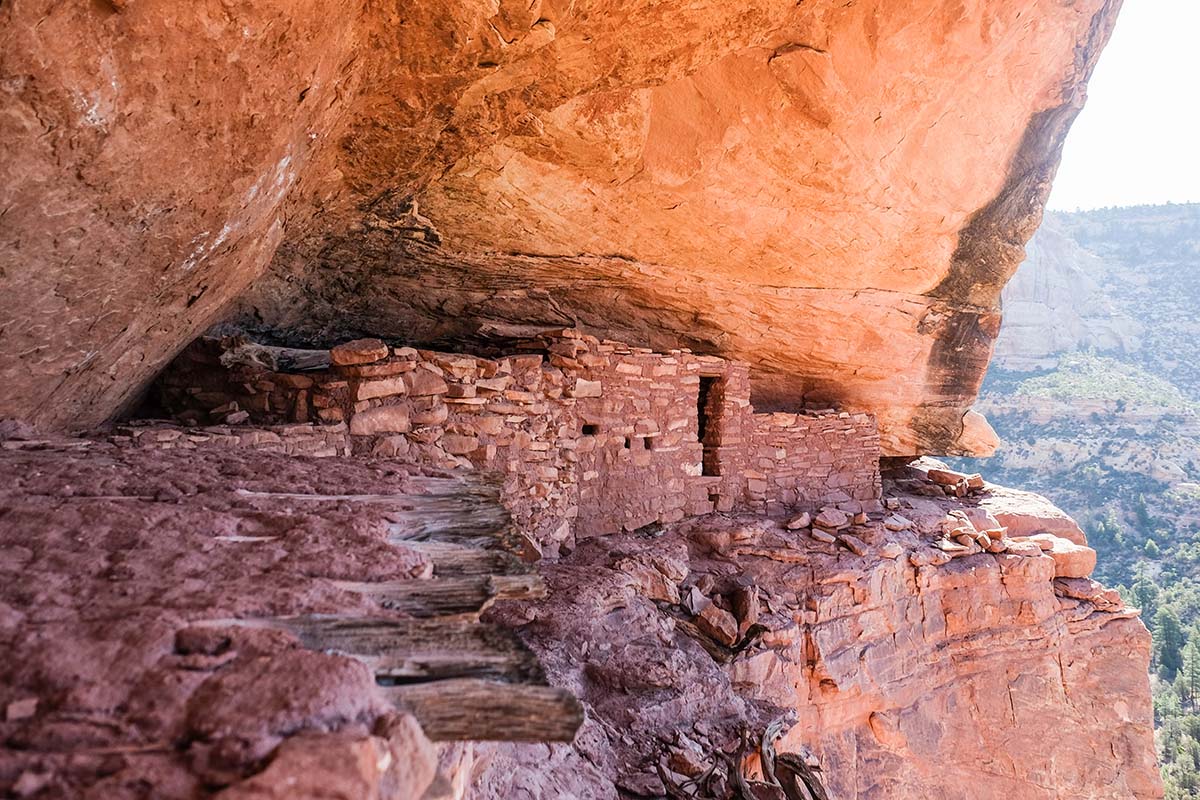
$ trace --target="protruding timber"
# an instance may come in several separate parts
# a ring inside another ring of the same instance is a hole
[[[473,678],[380,688],[392,701],[414,714],[429,738],[436,741],[457,740],[490,740],[536,742],[570,741],[583,720],[583,709],[578,700],[567,690],[555,687],[502,684]]]

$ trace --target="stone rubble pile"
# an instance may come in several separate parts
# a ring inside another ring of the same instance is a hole
[[[823,544],[839,544],[856,556],[867,556],[873,544],[880,537],[880,527],[891,532],[908,529],[899,525],[899,517],[892,515],[885,516],[884,506],[877,501],[869,503],[852,502],[822,507],[814,514],[805,511],[782,522],[784,530],[807,534],[810,539]],[[879,551],[884,558],[896,558],[903,552],[903,548],[895,542],[886,542]],[[884,518],[882,524],[871,516]]]

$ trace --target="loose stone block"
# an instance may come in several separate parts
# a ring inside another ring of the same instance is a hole
[[[356,365],[372,363],[387,358],[389,354],[389,347],[379,339],[358,339],[335,346],[330,352],[330,360],[335,365]]]
[[[362,436],[386,433],[403,433],[411,430],[412,425],[407,407],[400,405],[393,405],[374,408],[353,415],[350,421],[350,434]]]
[[[404,395],[407,390],[405,383],[401,376],[389,378],[364,381],[358,384],[355,391],[355,399],[361,401],[390,396]]]
[[[700,630],[715,640],[728,646],[732,646],[737,641],[738,633],[738,626],[736,618],[731,613],[720,608],[710,601],[706,601],[699,613],[695,618],[695,623]]]

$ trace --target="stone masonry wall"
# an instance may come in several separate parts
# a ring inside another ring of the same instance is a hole
[[[754,509],[770,513],[829,504],[879,501],[879,439],[872,416],[832,411],[791,414],[753,414],[747,365],[681,350],[659,354],[567,330],[522,343],[517,354],[494,359],[390,346],[376,340],[360,340],[326,351],[292,351],[256,346],[239,339],[203,339],[191,345],[159,379],[160,401],[167,412],[189,425],[306,425],[340,430],[354,453],[446,469],[485,470],[503,477],[503,498],[533,548],[572,546],[575,538],[637,528],[710,512]]]
[[[870,414],[841,412],[832,414],[778,413],[753,415],[753,426],[746,446],[739,455],[740,472],[746,479],[745,506],[770,513],[776,507],[794,507],[802,504],[835,505],[856,501],[865,502],[879,501],[879,434]]]
[[[656,522],[674,522],[689,516],[713,512],[717,488],[702,476],[703,446],[698,436],[697,396],[703,359],[680,351],[664,356],[605,343],[595,344],[579,354],[581,369],[576,388],[579,425],[580,515],[576,530],[580,535],[638,528]]]

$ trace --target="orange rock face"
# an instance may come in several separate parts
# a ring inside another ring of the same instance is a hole
[[[572,323],[658,349],[682,343],[753,363],[760,408],[835,402],[879,416],[886,453],[981,451],[991,446],[987,429],[962,417],[973,399],[999,325],[998,295],[1038,221],[1063,136],[1120,3],[1115,0],[972,0],[934,8],[913,2],[613,3],[475,4],[452,0],[362,5],[330,0],[301,9],[276,1],[235,8],[210,0],[179,6],[158,0],[66,6],[42,1],[0,6],[0,132],[8,150],[0,168],[1,412],[60,427],[91,424],[118,410],[193,334],[229,314],[238,297],[243,318],[275,332],[314,340],[349,331],[428,342],[464,341],[537,325]]]
[[[545,796],[616,797],[614,786],[643,797],[670,795],[663,783],[705,772],[722,747],[736,748],[740,724],[759,732],[772,718],[785,720],[777,753],[809,753],[819,761],[828,796],[878,800],[1056,800],[1073,796],[1105,800],[1154,800],[1163,796],[1156,766],[1148,681],[1150,637],[1134,610],[1124,608],[1117,594],[1085,579],[1058,579],[1058,559],[1051,551],[963,554],[914,568],[909,556],[925,548],[945,512],[963,501],[906,496],[901,504],[913,527],[895,532],[874,521],[857,529],[865,548],[861,555],[763,519],[708,517],[657,537],[619,536],[585,543],[565,562],[544,568],[552,589],[523,629],[556,679],[574,687],[589,705],[589,721],[574,746],[587,760],[559,747],[548,761],[545,749],[504,749],[478,781],[479,796],[501,798],[515,787],[542,787]],[[703,594],[741,614],[732,598],[750,591],[763,601],[754,622],[765,630],[728,648],[695,617],[695,631],[651,603],[629,566],[642,551],[668,555],[681,567],[680,593]],[[690,753],[701,763],[677,776],[657,769],[665,755],[673,760]],[[719,534],[729,543],[716,557],[700,545]],[[1018,497],[1009,497],[1008,513],[1019,515]],[[987,495],[1004,498],[1005,491],[992,486]]]

